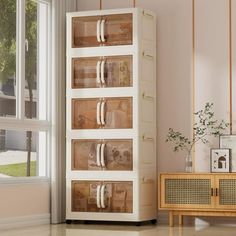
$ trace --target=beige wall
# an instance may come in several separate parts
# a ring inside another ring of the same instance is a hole
[[[5,181],[1,178],[0,187],[0,230],[20,227],[25,226],[37,225],[42,224],[46,224],[50,223],[50,184],[49,180],[33,181],[29,182],[25,181],[23,183],[19,181],[21,180]]]
[[[184,153],[173,153],[170,145],[164,142],[169,126],[180,131],[189,136],[191,135],[192,111],[196,111],[202,108],[206,102],[214,102],[214,111],[217,119],[224,119],[229,122],[230,113],[229,78],[230,74],[229,59],[230,54],[229,47],[229,0],[136,0],[136,6],[153,10],[157,15],[157,127],[157,153],[158,163],[157,168],[158,172],[184,171]],[[210,148],[219,148],[219,138],[210,138],[210,145],[206,145],[200,144],[196,145],[195,158],[195,166],[197,172],[208,172],[210,169]],[[233,108],[233,133],[236,133],[236,41],[236,0],[232,0],[232,52]],[[132,7],[133,1],[121,0],[103,0],[103,9]],[[78,10],[92,10],[99,9],[99,0],[77,0],[77,6]],[[194,21],[193,20],[193,8],[195,16]],[[195,43],[193,47],[193,35],[195,40]],[[195,81],[193,91],[192,89],[193,81]],[[195,72],[193,75],[193,68]]]
[[[165,137],[169,127],[171,127],[182,132],[186,135],[191,135],[192,117],[192,111],[196,111],[202,108],[206,102],[213,102],[215,114],[217,119],[225,119],[228,123],[230,120],[230,98],[229,94],[230,88],[230,52],[232,56],[232,98],[233,134],[236,134],[236,0],[231,0],[232,4],[232,51],[229,50],[229,4],[230,0],[136,0],[136,6],[153,10],[157,16],[157,129],[157,155],[158,161],[157,168],[158,172],[184,171],[184,153],[173,153],[170,146],[165,143]],[[219,148],[219,139],[215,138],[211,138],[211,145],[197,144],[195,154],[195,166],[197,172],[210,172],[210,148]],[[103,8],[115,8],[132,7],[132,1],[124,0],[103,0]],[[77,7],[79,11],[99,9],[99,0],[77,0]],[[233,223],[234,219],[226,219],[218,218],[216,223]],[[194,36],[195,43],[193,46],[193,37]],[[193,11],[195,16],[193,22]]]
[[[230,0],[195,0],[195,12],[196,16],[195,21],[196,49],[195,53],[196,59],[196,68],[195,79],[196,83],[195,90],[195,109],[198,110],[207,102],[213,102],[215,114],[218,120],[223,119],[230,123],[230,54],[232,54],[232,73],[233,87],[232,91],[233,99],[233,133],[235,133],[236,118],[235,97],[236,90],[235,83],[235,59],[236,53],[235,48],[236,30],[235,32],[236,20],[236,1],[232,0],[232,49],[231,51],[229,41],[230,37],[229,22],[230,10],[229,6]],[[211,143],[208,145],[197,144],[196,149],[195,158],[196,170],[198,172],[208,172],[210,169],[210,148],[219,148],[219,138],[210,138]]]
[[[233,82],[232,87],[235,88],[234,91],[236,90],[236,0],[232,0],[232,78]],[[233,103],[232,102],[233,107],[233,133],[236,134],[236,92],[233,93],[233,99],[232,97]]]
[[[195,32],[196,36],[196,80],[195,95],[196,93],[195,102],[196,100],[195,107],[197,111],[207,102],[213,102],[215,114],[218,119],[224,119],[229,122],[229,42],[229,0],[197,0],[195,5],[196,17],[196,28]],[[210,156],[210,147],[219,148],[219,142],[218,138],[211,138],[211,144],[207,145],[197,145],[196,150],[196,162],[195,160],[196,167],[196,171],[206,172],[210,170],[209,156]]]
[[[169,144],[165,143],[165,139],[169,126],[182,131],[185,135],[190,135],[191,119],[191,80],[192,36],[192,11],[191,13],[192,6],[190,0],[136,0],[136,6],[150,9],[156,13],[157,17],[157,64],[156,68],[157,72],[157,148],[158,163],[157,166],[158,172],[183,171],[185,170],[183,153],[173,153]],[[103,0],[103,9],[132,7],[133,1],[123,0]],[[79,11],[88,10],[94,10],[99,9],[99,0],[77,0],[77,7]]]
[[[50,211],[50,207],[49,203],[50,193],[49,183],[45,182],[46,183],[30,183],[22,185],[23,184],[0,184],[0,200],[1,198],[0,205],[0,224],[2,219],[13,217],[31,216],[44,215],[48,214],[49,218]]]
[[[184,171],[184,153],[173,153],[170,146],[164,142],[169,126],[181,131],[186,135],[190,135],[191,131],[192,94],[192,35],[193,26],[192,21],[192,0],[136,0],[136,6],[153,10],[157,15],[157,131],[158,135],[157,140],[157,151],[158,163],[157,168],[158,172]],[[195,0],[195,54],[195,100],[194,109],[198,110],[205,102],[210,101],[214,102],[216,116],[219,118],[229,119],[229,49],[228,18],[229,14],[228,7],[229,0]],[[49,202],[49,195],[50,191],[48,183],[16,185],[5,186],[3,183],[0,187],[0,194],[1,198],[0,205],[0,219],[5,218],[49,213],[50,209]],[[235,85],[236,79],[236,0],[232,0],[232,31],[233,87],[235,88],[233,92],[233,101],[236,101]],[[196,147],[196,171],[209,171],[209,147],[201,145]],[[124,0],[103,0],[103,8],[107,9],[112,8],[132,7],[132,1]],[[77,0],[77,4],[78,10],[94,10],[99,8],[99,0]],[[236,102],[233,102],[233,132],[236,133]],[[213,139],[212,147],[217,147],[218,141]]]

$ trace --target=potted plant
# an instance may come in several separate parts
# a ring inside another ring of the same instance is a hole
[[[192,150],[194,146],[197,142],[201,142],[204,144],[209,143],[208,139],[206,139],[210,136],[212,136],[216,137],[223,134],[225,130],[229,125],[229,123],[228,123],[223,120],[219,121],[215,119],[213,109],[213,103],[206,103],[203,109],[200,110],[194,113],[195,119],[196,122],[193,125],[193,133],[192,138],[185,137],[182,133],[174,130],[170,127],[166,138],[166,142],[172,142],[174,146],[172,151],[176,152],[182,150],[187,152],[186,161],[186,172],[192,172],[192,160],[191,156]]]

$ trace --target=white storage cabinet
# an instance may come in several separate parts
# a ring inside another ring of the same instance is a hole
[[[67,88],[66,92],[67,100],[67,134],[66,175],[67,182],[66,217],[68,223],[72,220],[127,221],[138,222],[150,220],[156,222],[156,137],[156,18],[153,12],[138,8],[122,9],[67,13]]]

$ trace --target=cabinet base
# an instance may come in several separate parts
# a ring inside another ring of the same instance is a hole
[[[215,216],[232,217],[236,217],[236,212],[216,211],[194,211],[188,210],[190,211],[180,210],[170,210],[169,213],[169,226],[174,226],[174,216],[178,216],[179,224],[179,226],[182,226],[183,224],[183,216]]]
[[[102,221],[86,220],[68,220],[70,219],[66,220],[66,224],[70,224],[74,223],[79,224],[98,224],[115,225],[131,225],[140,226],[148,224],[156,224],[158,220],[154,219],[146,221]]]
[[[153,225],[157,223],[157,220],[156,219],[152,219],[151,222]]]

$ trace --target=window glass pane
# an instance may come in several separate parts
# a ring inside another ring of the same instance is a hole
[[[46,166],[47,155],[46,150],[47,136],[46,132],[19,131],[11,130],[0,130],[0,177],[15,177],[38,176],[47,176]]]
[[[48,9],[48,5],[44,3],[38,3],[32,0],[26,0],[25,31],[26,44],[25,61],[25,116],[30,119],[35,119],[45,120],[47,117],[46,110],[47,112],[47,73],[47,63],[48,65],[47,56],[47,46],[48,42],[47,37]]]
[[[10,116],[16,117],[16,98],[15,94],[16,74],[16,0],[1,0],[0,3],[0,116]]]
[[[28,118],[36,118],[37,116],[37,26],[37,3],[32,1],[26,1],[25,26],[25,38],[26,43],[25,58],[25,116]]]

